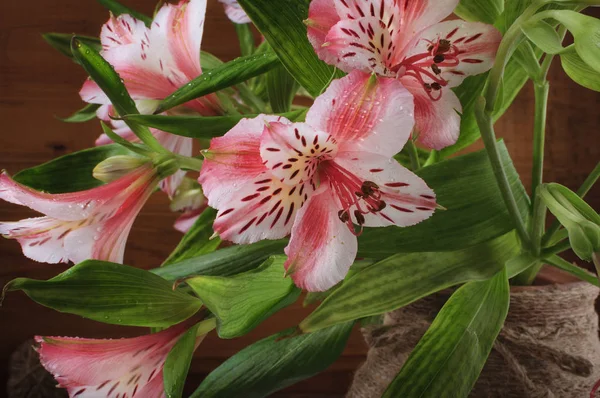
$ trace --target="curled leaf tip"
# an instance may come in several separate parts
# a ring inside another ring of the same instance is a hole
[[[436,205],[436,210],[445,211],[449,210],[443,206],[439,204]]]

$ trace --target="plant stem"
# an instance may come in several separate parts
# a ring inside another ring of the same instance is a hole
[[[407,145],[407,149],[410,159],[411,163],[411,167],[414,171],[418,171],[420,168],[420,160],[416,145],[415,145],[413,140],[409,139],[406,145]]]
[[[584,198],[594,185],[600,178],[600,161],[593,170],[588,176],[582,185],[576,193],[582,198]],[[554,236],[561,226],[557,219],[555,220],[545,234],[542,239],[542,246],[546,246],[550,242],[551,242]]]
[[[491,113],[486,110],[486,100],[482,96],[478,101],[475,107],[475,111],[476,117],[487,152],[501,193],[509,213],[523,246],[529,250],[531,243],[522,217],[503,165],[497,145],[497,141],[493,125],[493,119]]]
[[[532,184],[531,191],[534,198],[533,207],[535,208],[537,199],[539,199],[536,193],[539,186],[543,181],[544,152],[545,146],[545,138],[547,119],[547,109],[549,93],[549,83],[545,81],[534,84],[535,98],[534,141],[533,158]]]
[[[177,154],[177,159],[181,168],[184,169],[194,171],[200,171],[202,167],[203,161],[202,159],[198,159],[196,158],[178,155]]]
[[[547,257],[554,254],[559,254],[570,249],[571,247],[569,240],[565,240],[553,246],[547,248],[542,251],[541,256],[543,257]]]

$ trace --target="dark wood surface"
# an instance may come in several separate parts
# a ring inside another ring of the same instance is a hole
[[[98,123],[68,125],[58,120],[54,116],[66,116],[83,105],[77,93],[86,74],[76,65],[45,44],[40,35],[44,32],[59,32],[98,35],[101,24],[107,19],[107,13],[93,0],[52,0],[14,1],[4,0],[0,5],[0,167],[12,173],[42,163],[58,156],[91,146],[100,131]],[[552,85],[548,129],[546,181],[557,181],[576,189],[599,159],[600,96],[572,83],[556,64],[551,73]],[[72,315],[60,314],[35,304],[22,293],[10,293],[0,309],[0,385],[5,386],[9,354],[22,342],[34,335],[63,335],[89,337],[115,337],[141,334],[143,330],[99,324]],[[175,216],[169,212],[165,195],[159,194],[153,196],[136,222],[126,250],[126,263],[143,268],[156,267],[175,246],[181,235],[171,229]],[[311,311],[298,303],[275,316],[246,337],[227,341],[210,336],[199,349],[191,370],[190,387],[197,385],[205,374],[251,342],[295,324]],[[299,396],[323,397],[342,396],[351,381],[352,373],[365,357],[366,349],[357,329],[342,357],[325,373],[296,385],[279,395],[288,397]],[[526,185],[530,183],[533,96],[531,87],[527,86],[513,107],[498,124],[500,135],[505,138],[516,165]],[[0,239],[0,285],[18,276],[47,279],[64,270],[64,265],[38,264],[23,258],[18,243]],[[204,39],[203,48],[225,60],[233,59],[239,52],[234,31],[215,0],[209,0],[209,12]],[[0,220],[12,221],[33,215],[26,209],[1,202],[0,207]],[[136,9],[150,13],[154,6],[153,1],[131,0],[126,3]],[[595,208],[600,207],[600,189],[594,189],[589,200]]]

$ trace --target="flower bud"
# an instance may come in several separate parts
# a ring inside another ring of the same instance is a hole
[[[205,205],[206,199],[202,191],[200,184],[195,180],[189,178],[185,178],[178,188],[171,202],[170,209],[175,212],[187,212],[201,208]]]
[[[98,164],[93,171],[93,177],[103,182],[108,183],[118,179],[144,164],[148,162],[148,159],[134,156],[120,155],[108,158]]]

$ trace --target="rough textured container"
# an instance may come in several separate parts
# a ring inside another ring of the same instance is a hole
[[[516,287],[511,290],[510,310],[503,329],[470,396],[490,398],[523,398],[536,397],[577,398],[589,396],[593,386],[600,378],[600,341],[598,337],[598,318],[595,308],[595,302],[599,292],[597,287],[581,282],[525,287]],[[379,398],[396,375],[449,296],[450,292],[442,292],[419,301],[402,309],[386,314],[383,325],[363,329],[363,333],[370,348],[367,360],[357,372],[348,394],[348,398]]]

